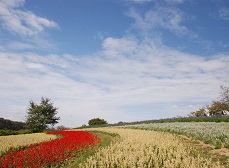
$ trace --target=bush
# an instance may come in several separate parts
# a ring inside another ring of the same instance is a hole
[[[34,132],[31,130],[16,130],[18,131],[14,130],[0,130],[0,136],[14,135],[23,134],[29,134]]]
[[[94,118],[94,119],[89,120],[88,124],[90,125],[88,126],[97,125],[103,125],[108,124],[106,123],[108,122],[103,119],[98,118]]]

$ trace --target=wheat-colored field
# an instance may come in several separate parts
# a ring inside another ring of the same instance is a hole
[[[204,168],[202,167],[211,168],[218,168],[223,167],[217,162],[213,162],[211,158],[206,156],[200,151],[196,149],[192,146],[185,143],[181,137],[165,132],[161,132],[145,130],[122,129],[114,128],[98,128],[94,130],[116,133],[120,135],[119,139],[115,141],[110,145],[97,151],[94,155],[88,158],[85,163],[80,165],[81,168],[86,167],[86,168],[99,167],[105,167],[109,168],[118,167],[132,168],[135,167],[142,168],[153,167],[157,168],[161,167],[168,168],[178,168],[176,167],[185,168]]]
[[[26,134],[14,135],[4,136],[0,136],[0,152],[4,152],[9,150],[11,148],[15,148],[27,146],[29,145],[38,143],[51,140],[54,139],[56,139],[56,136],[54,135],[50,135],[43,133],[37,133],[33,134]]]

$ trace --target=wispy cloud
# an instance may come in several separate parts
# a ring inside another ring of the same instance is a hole
[[[191,55],[174,50],[159,46],[153,46],[149,43],[132,38],[115,38],[109,37],[103,41],[103,50],[97,53],[87,57],[77,57],[70,55],[44,55],[26,54],[0,53],[0,59],[1,65],[0,70],[1,80],[0,78],[1,106],[8,104],[4,101],[6,96],[13,102],[20,102],[21,106],[17,108],[21,111],[20,115],[24,117],[27,102],[31,99],[39,100],[41,96],[46,96],[51,98],[60,109],[60,114],[63,118],[63,124],[67,125],[69,124],[65,121],[79,119],[71,123],[85,124],[91,117],[101,117],[105,118],[110,122],[126,121],[130,119],[129,115],[137,111],[141,113],[142,119],[148,119],[149,115],[154,116],[163,117],[162,111],[168,116],[181,115],[185,115],[194,109],[214,99],[218,94],[219,86],[229,82],[227,77],[229,72],[228,64],[229,62],[228,55],[217,55],[207,59],[199,56]],[[145,110],[139,107],[150,106],[151,110]],[[7,109],[9,113],[16,111],[8,106]],[[2,110],[0,113],[6,115]]]
[[[53,21],[51,21],[45,18],[40,17],[34,14],[33,12],[20,9],[25,4],[25,0],[13,0],[9,1],[5,0],[1,0],[0,3],[0,14],[1,26],[9,32],[17,34],[21,36],[34,36],[38,34],[44,30],[44,28],[51,28],[59,26]]]
[[[160,5],[144,12],[140,12],[140,11],[134,8],[130,8],[130,9],[127,14],[128,16],[134,20],[134,22],[131,27],[130,31],[134,30],[140,34],[139,36],[140,38],[144,37],[145,39],[148,38],[153,38],[154,40],[157,39],[157,43],[161,43],[162,44],[166,41],[168,32],[169,32],[174,35],[179,39],[184,39],[189,42],[200,47],[208,53],[209,52],[214,50],[214,43],[211,41],[204,39],[196,32],[195,32],[185,25],[186,22],[191,20],[195,18],[193,17],[192,17],[178,8],[174,6],[166,5]],[[181,46],[185,48],[184,44],[180,44]],[[175,40],[174,43],[178,43]]]
[[[135,20],[135,24],[134,26],[140,30],[147,32],[154,30],[161,29],[161,28],[166,29],[178,35],[183,35],[189,33],[189,30],[181,23],[184,21],[183,12],[176,8],[172,7],[155,7],[154,9],[150,10],[149,10],[143,14],[139,13],[138,11],[133,8],[129,11],[128,16],[134,19]]]
[[[57,23],[38,16],[30,11],[22,10],[25,0],[0,0],[0,12],[1,26],[13,33],[27,38],[23,40],[6,41],[9,43],[0,46],[0,77],[0,107],[0,115],[5,118],[15,119],[12,116],[17,116],[16,120],[25,118],[25,113],[29,100],[39,101],[42,96],[51,98],[59,109],[59,114],[61,118],[61,124],[73,127],[77,125],[86,124],[88,120],[94,117],[100,117],[112,122],[142,120],[157,118],[172,117],[179,115],[183,116],[187,114],[191,111],[196,110],[201,106],[209,103],[218,96],[219,85],[229,84],[229,54],[223,54],[212,55],[208,57],[204,57],[183,52],[167,47],[163,44],[160,36],[161,30],[167,30],[177,36],[197,40],[206,44],[198,35],[190,30],[183,24],[186,18],[186,14],[174,6],[157,6],[150,10],[141,12],[132,7],[128,12],[128,16],[134,19],[134,23],[128,33],[119,38],[109,37],[109,34],[98,33],[97,37],[102,41],[102,49],[96,53],[92,53],[86,56],[78,56],[67,54],[51,54],[43,55],[32,52],[17,52],[17,50],[25,50],[34,49],[38,46],[43,49],[52,47],[52,44],[36,36],[48,28],[57,27]],[[140,3],[149,2],[149,0],[134,0],[131,2]],[[169,3],[177,4],[182,3],[182,0],[174,0]],[[224,19],[226,16],[224,10],[221,15]],[[140,31],[140,35],[134,35]]]
[[[22,50],[29,49],[33,49],[34,47],[32,44],[28,43],[21,42],[17,41],[12,41],[8,44],[7,49],[12,50]]]
[[[185,2],[187,0],[165,0],[167,3],[172,4],[180,4]]]
[[[229,19],[229,8],[225,7],[224,7],[220,9],[218,14],[218,18],[224,20],[228,21]]]
[[[151,2],[154,0],[127,0],[125,1],[130,2],[140,4]]]

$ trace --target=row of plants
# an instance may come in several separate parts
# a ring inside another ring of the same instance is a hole
[[[154,122],[158,123],[169,122],[229,122],[229,116],[214,116],[210,117],[183,117],[177,118],[167,119],[155,120]]]
[[[120,127],[124,128],[145,129],[146,130],[166,131],[178,134],[182,134],[187,136],[193,138],[200,140],[208,144],[209,143],[215,146],[215,148],[219,148],[224,147],[229,148],[229,123],[223,122],[215,123],[217,122],[173,122],[171,123],[157,123],[141,124],[131,125],[122,126]]]
[[[75,128],[76,129],[92,128],[109,127],[119,126],[132,125],[141,124],[158,123],[162,123],[179,122],[229,122],[229,116],[216,116],[208,117],[204,116],[202,117],[186,117],[168,118],[163,119],[147,120],[141,121],[127,122],[123,122],[121,121],[117,123],[111,124],[105,124],[99,125],[101,124],[95,125],[83,125],[79,127]]]
[[[166,132],[154,131],[131,129],[109,128],[95,128],[92,130],[97,130],[119,134],[120,138],[112,143],[110,145],[100,149],[93,155],[87,158],[85,162],[80,164],[78,167],[82,168],[103,167],[108,167],[112,168],[119,167],[163,167],[167,168],[176,167],[181,167],[198,168],[207,167],[216,168],[227,167],[222,163],[216,161],[204,152],[197,149],[180,137]]]
[[[0,118],[0,130],[18,130],[23,129],[25,128],[25,124],[24,122],[12,121],[8,119]]]
[[[5,155],[0,157],[0,167],[4,168],[13,167],[17,168],[32,167],[57,167],[67,160],[68,160],[80,153],[86,148],[91,147],[89,146],[94,146],[100,143],[99,137],[95,135],[88,132],[82,131],[54,131],[46,133],[52,135],[57,135],[61,136],[61,138],[49,141],[31,145],[24,149],[8,151]]]
[[[77,157],[75,157],[70,160],[61,166],[62,167],[74,168],[78,167],[77,168],[81,165],[86,162],[87,158],[94,155],[95,153],[101,149],[106,147],[113,143],[121,137],[118,134],[95,130],[91,131],[87,130],[85,130],[96,135],[100,138],[100,144],[97,145],[92,148],[87,148],[80,154],[82,155],[77,155]]]
[[[140,121],[132,122],[120,122],[116,124],[112,124],[109,126],[116,126],[129,125],[142,124],[159,123],[164,123],[181,122],[229,122],[229,116],[214,116],[212,117],[186,117],[170,118],[163,119],[151,120]]]
[[[26,134],[30,134],[34,132],[31,130],[26,129],[22,129],[20,130],[0,130],[0,136],[13,135]]]

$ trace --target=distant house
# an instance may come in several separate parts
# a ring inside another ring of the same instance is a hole
[[[229,111],[225,110],[222,110],[222,115],[225,115],[229,116]]]
[[[209,116],[207,117],[211,116],[210,113],[209,109],[207,108],[205,108],[204,111],[204,116]]]
[[[212,116],[219,116],[217,117],[224,116],[229,116],[229,112],[226,110],[221,110],[219,111]]]
[[[206,112],[204,112],[204,116],[210,117],[213,116],[229,116],[229,111],[225,110],[221,110],[214,114],[210,114],[209,108],[208,110],[207,108],[203,110]]]

